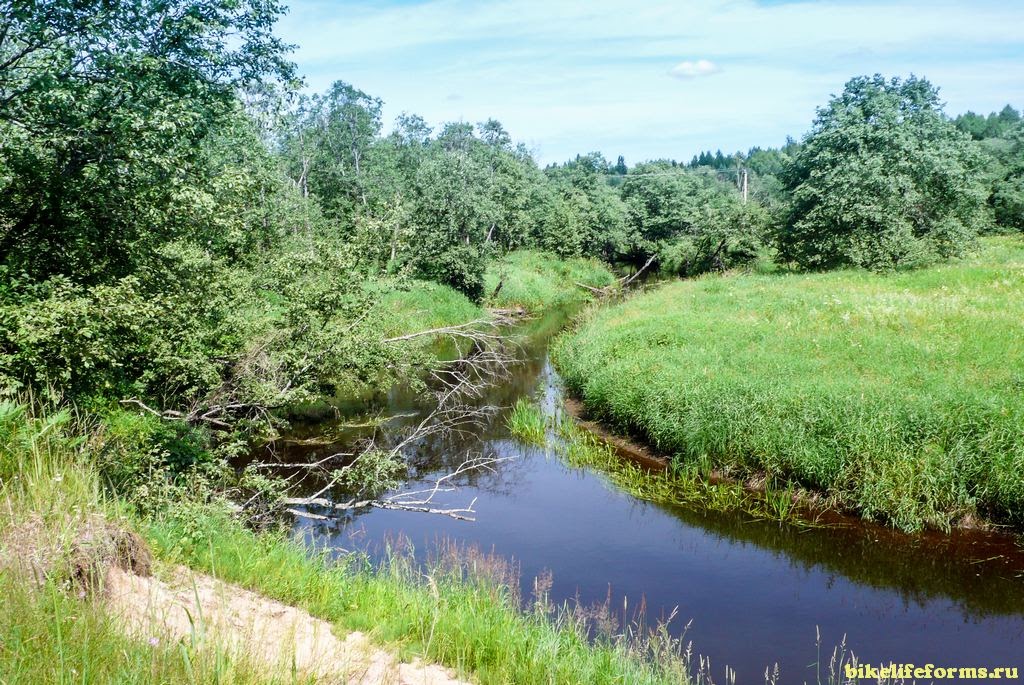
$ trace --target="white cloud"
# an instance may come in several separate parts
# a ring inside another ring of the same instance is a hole
[[[684,61],[678,64],[669,71],[670,75],[676,78],[683,79],[688,79],[711,75],[721,71],[719,67],[714,63],[705,59],[700,59],[693,61]]]

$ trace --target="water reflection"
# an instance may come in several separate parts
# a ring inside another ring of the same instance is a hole
[[[880,527],[851,521],[821,529],[788,526],[732,515],[645,503],[610,486],[601,474],[569,467],[550,451],[523,445],[510,437],[500,416],[473,436],[430,437],[414,446],[414,476],[400,491],[414,490],[456,468],[471,453],[511,458],[489,471],[461,475],[453,492],[438,506],[460,506],[477,497],[477,520],[471,523],[415,513],[369,509],[340,512],[325,521],[296,520],[295,530],[315,547],[360,548],[379,555],[385,542],[400,534],[408,537],[424,557],[443,539],[475,545],[517,561],[528,589],[532,578],[549,570],[554,574],[553,601],[603,602],[634,607],[645,602],[649,619],[668,615],[678,606],[680,619],[671,627],[678,634],[692,618],[688,635],[697,651],[738,670],[739,682],[762,682],[764,667],[779,661],[785,683],[814,678],[815,632],[820,629],[825,653],[847,636],[852,650],[865,660],[988,666],[1021,665],[1024,648],[1024,552],[1014,537],[970,532],[908,536]],[[559,406],[559,384],[546,356],[546,342],[563,321],[556,317],[535,322],[524,349],[526,359],[507,382],[479,401],[509,407],[518,397],[539,392],[550,412]],[[353,420],[349,416],[330,425],[306,426],[276,448],[279,459],[307,462],[339,450],[374,428],[335,428]],[[392,429],[418,420],[427,409],[409,392],[399,389],[369,400],[362,408],[394,417]],[[336,438],[330,445],[301,442],[334,431]]]

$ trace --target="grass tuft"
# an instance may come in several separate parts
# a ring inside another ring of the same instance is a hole
[[[513,407],[507,419],[507,424],[512,435],[528,444],[535,445],[544,445],[546,441],[546,419],[541,410],[536,404],[524,398],[520,398]]]

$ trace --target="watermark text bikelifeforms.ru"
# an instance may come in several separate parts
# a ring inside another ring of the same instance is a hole
[[[876,681],[894,679],[936,680],[981,679],[1004,680],[1017,680],[1019,676],[1018,667],[945,667],[928,664],[923,665],[890,663],[882,666],[844,664],[845,675],[848,680],[862,679]]]

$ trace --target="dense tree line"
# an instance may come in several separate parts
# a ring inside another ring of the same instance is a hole
[[[987,204],[990,208],[996,225],[1007,230],[1024,230],[1024,123],[1020,112],[1007,104],[1000,112],[982,116],[969,112],[957,117],[954,121],[958,129],[968,134],[977,141],[985,161],[982,177],[988,197]]]
[[[485,298],[483,273],[489,260],[518,248],[537,248],[565,257],[590,255],[629,270],[653,261],[665,274],[691,275],[771,260],[802,268],[902,268],[961,254],[980,231],[1022,227],[1024,156],[1021,117],[1012,107],[987,117],[967,113],[953,121],[944,116],[935,87],[921,79],[856,78],[819,113],[811,131],[801,142],[729,155],[702,151],[689,165],[666,159],[633,165],[593,153],[544,168],[496,121],[446,123],[435,129],[413,113],[383,122],[381,100],[339,80],[322,94],[302,95],[287,50],[272,30],[283,7],[271,0],[54,0],[43,4],[0,0],[0,378],[5,389],[53,385],[78,396],[142,395],[167,406],[223,394],[280,403],[344,378],[393,374],[402,362],[380,345],[372,321],[372,279],[426,279],[451,286],[478,302]],[[749,200],[740,195],[739,169],[748,173]]]

